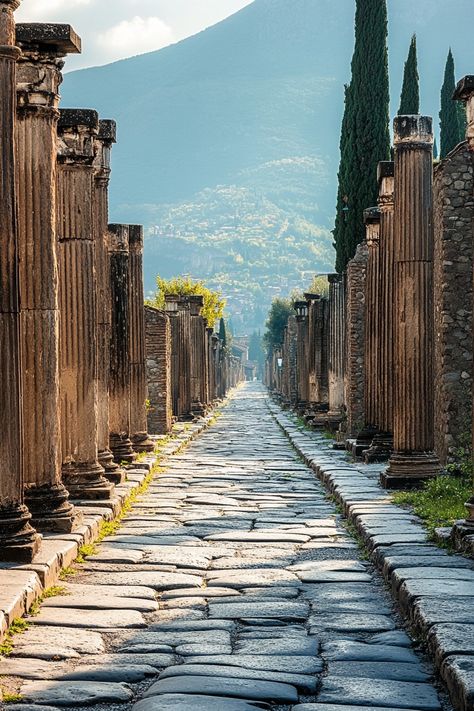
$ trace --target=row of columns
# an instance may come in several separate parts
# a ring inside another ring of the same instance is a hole
[[[0,87],[3,108],[0,114],[0,287],[0,422],[3,444],[0,454],[0,560],[30,562],[40,546],[40,531],[72,531],[82,517],[71,501],[111,498],[116,484],[125,478],[121,463],[134,461],[136,453],[154,448],[147,434],[145,339],[142,272],[143,232],[140,226],[108,225],[108,186],[110,175],[110,151],[115,139],[114,121],[101,121],[94,110],[59,110],[59,92],[64,56],[80,50],[80,40],[69,25],[17,25],[13,19],[18,0],[0,0]]]
[[[325,426],[339,425],[338,439],[367,461],[388,460],[388,466],[381,476],[382,486],[389,488],[408,488],[439,474],[442,470],[440,459],[435,450],[434,411],[435,376],[434,371],[435,317],[433,197],[433,134],[431,118],[424,116],[398,116],[394,122],[394,162],[381,162],[378,167],[379,198],[377,206],[365,211],[366,240],[358,249],[345,275],[330,275],[328,300],[329,322],[328,360],[329,370],[329,410]],[[305,379],[297,386],[299,397],[307,390],[307,370],[314,372],[311,351],[323,341],[312,327],[308,345],[307,333],[299,326],[296,335],[296,356],[307,361],[294,367],[298,379]],[[474,77],[466,77],[458,86],[456,98],[466,101],[468,108],[468,142],[472,157],[474,148]],[[284,368],[291,370],[289,345],[284,342],[280,357]],[[304,321],[309,307],[309,301],[295,304],[298,321]],[[274,378],[272,384],[285,401],[285,387]],[[474,499],[468,504],[469,520],[474,527]],[[315,391],[310,378],[310,394]]]

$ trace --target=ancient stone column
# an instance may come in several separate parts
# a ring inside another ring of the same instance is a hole
[[[474,166],[474,75],[467,75],[458,84],[455,92],[454,99],[466,102],[467,118],[467,128],[466,137],[473,161]],[[466,515],[465,526],[471,534],[474,529],[474,496],[466,503],[467,517]],[[474,418],[473,421],[473,438],[472,440],[474,452]]]
[[[154,444],[148,436],[146,408],[147,394],[146,369],[146,342],[144,308],[143,267],[143,227],[138,225],[129,225],[129,341],[130,363],[130,430],[133,449],[137,452],[150,452],[154,450]]]
[[[25,500],[32,515],[32,523],[38,530],[71,532],[76,519],[68,493],[61,480],[59,360],[59,322],[58,273],[55,212],[56,196],[57,129],[59,96],[58,91],[63,78],[61,72],[66,54],[80,52],[80,40],[69,25],[19,24],[16,29],[17,41],[22,51],[17,74],[18,102],[16,137],[19,218],[18,229],[20,268],[24,440],[23,438]]]
[[[115,461],[119,463],[132,463],[136,457],[130,437],[130,353],[129,332],[130,328],[129,259],[129,226],[121,224],[109,224],[109,249],[111,308],[110,370],[109,391],[109,408],[110,448],[113,453]]]
[[[31,562],[39,546],[39,538],[30,524],[31,515],[23,502],[23,450],[20,321],[20,302],[19,281],[15,149],[16,89],[16,64],[21,52],[15,45],[15,26],[13,13],[19,5],[18,0],[0,0],[0,94],[2,102],[0,114],[0,330],[0,372],[2,376],[0,387],[0,425],[2,429],[2,444],[0,452],[0,561]]]
[[[110,120],[100,120],[99,131],[95,139],[94,180],[93,188],[95,256],[97,283],[97,369],[98,391],[98,459],[105,472],[105,477],[116,484],[125,480],[125,470],[116,463],[109,445],[109,385],[111,322],[110,276],[108,222],[108,193],[110,177],[110,157],[112,145],[116,142],[116,123]]]
[[[341,275],[331,273],[328,277],[329,285],[329,298],[328,302],[329,318],[329,330],[328,363],[329,373],[328,380],[329,394],[329,410],[326,416],[327,426],[332,430],[336,429],[343,419],[344,401],[344,352],[345,330],[345,306],[344,281]]]
[[[73,498],[82,499],[110,498],[114,488],[104,477],[104,471],[97,458],[97,414],[98,410],[96,290],[94,218],[93,209],[93,176],[94,142],[98,129],[98,117],[96,111],[76,109],[61,110],[58,129],[59,143],[57,181],[57,231],[59,274],[60,332],[60,370],[62,469],[63,480]]]
[[[149,406],[148,413],[148,431],[152,434],[166,434],[171,430],[172,424],[171,368],[171,331],[170,320],[164,312],[145,305],[147,374]]]
[[[308,375],[308,397],[312,420],[311,424],[316,427],[324,427],[326,423],[326,415],[328,408],[328,316],[327,299],[313,294],[304,294],[308,304],[308,347],[307,362],[310,368],[314,368],[314,386],[311,382],[311,371]]]
[[[206,327],[207,341],[207,347],[208,369],[208,379],[209,383],[208,387],[209,391],[209,404],[212,405],[216,398],[215,391],[215,373],[213,361],[213,344],[212,340],[213,332],[213,327]]]
[[[433,176],[432,156],[433,138],[431,118],[423,116],[398,116],[394,123],[395,161],[395,226],[394,249],[395,273],[395,372],[394,449],[387,471],[381,475],[381,482],[384,487],[401,488],[414,485],[438,474],[441,469],[438,457],[434,454],[433,367],[434,361],[433,220],[432,190]]]
[[[378,381],[379,353],[378,329],[379,287],[379,247],[380,225],[380,212],[376,207],[364,210],[364,220],[366,228],[366,241],[368,252],[365,302],[364,381],[364,423],[362,428],[359,432],[353,452],[357,457],[370,447],[373,439],[379,430],[377,421],[378,417],[377,411],[379,404]]]
[[[303,413],[306,409],[308,405],[309,376],[308,369],[308,301],[297,301],[294,306],[296,313],[297,347],[296,362],[297,395],[296,406],[299,412]]]
[[[305,293],[304,296],[308,304],[308,360],[307,364],[308,372],[308,403],[312,414],[318,402],[317,364],[318,357],[321,349],[318,341],[317,326],[318,319],[317,308],[317,302],[321,300],[318,294]]]
[[[202,384],[205,376],[205,367],[204,363],[205,359],[204,346],[205,328],[204,321],[200,315],[204,304],[204,299],[202,295],[189,296],[191,323],[191,404],[193,414],[199,416],[205,414],[205,392]]]
[[[175,416],[182,420],[193,420],[191,397],[191,325],[190,302],[188,297],[177,295],[165,295],[165,311],[170,318],[172,335],[172,375],[173,409]]]

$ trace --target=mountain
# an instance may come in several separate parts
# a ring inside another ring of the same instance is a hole
[[[145,256],[147,290],[152,289],[156,272],[169,277],[178,271],[204,277],[230,297],[230,309],[238,331],[260,326],[271,296],[300,282],[307,271],[332,271],[333,257],[330,232],[333,222],[343,86],[349,79],[353,39],[354,0],[258,0],[224,21],[184,41],[161,50],[104,66],[67,74],[63,87],[63,105],[96,107],[103,116],[118,120],[119,142],[114,149],[111,212],[114,221],[143,222],[148,227]],[[401,75],[411,34],[418,32],[423,112],[436,113],[444,63],[449,44],[453,47],[459,75],[472,72],[470,26],[474,16],[474,2],[465,0],[389,0],[393,101],[396,109],[401,83]]]

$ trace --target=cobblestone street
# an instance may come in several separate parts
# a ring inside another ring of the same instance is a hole
[[[29,628],[14,638],[14,653],[1,662],[0,675],[11,677],[24,702],[7,708],[27,710],[29,703],[49,708],[80,708],[92,705],[99,709],[132,708],[137,711],[249,711],[256,708],[291,709],[298,711],[344,711],[350,706],[362,711],[376,707],[430,711],[442,708],[427,662],[416,654],[396,615],[381,578],[365,560],[312,470],[302,462],[270,412],[262,385],[248,384],[233,393],[216,422],[183,452],[167,460],[165,469],[138,500],[116,535],[106,539],[64,586],[67,592],[46,600]]]

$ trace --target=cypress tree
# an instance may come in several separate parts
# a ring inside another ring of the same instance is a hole
[[[220,318],[219,329],[219,338],[221,341],[224,348],[227,346],[227,333],[226,326],[224,318]]]
[[[419,113],[420,98],[419,93],[419,78],[417,56],[417,44],[416,35],[413,35],[410,46],[407,60],[405,64],[403,82],[401,95],[400,106],[398,113],[400,115],[414,115]]]
[[[386,0],[356,0],[355,45],[351,68],[352,72],[351,82],[345,92],[345,109],[341,133],[338,199],[336,224],[333,232],[336,251],[336,269],[341,273],[355,253],[357,246],[366,236],[363,221],[363,210],[376,203],[378,192],[376,173],[378,161],[388,160],[390,155],[388,54],[387,47],[387,9]]]
[[[461,131],[459,110],[456,103],[453,99],[453,95],[456,87],[455,76],[455,68],[453,55],[451,49],[449,49],[445,70],[443,85],[441,91],[440,130],[440,158],[444,159],[464,137],[460,138]]]

